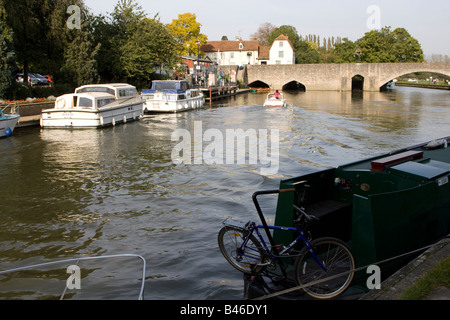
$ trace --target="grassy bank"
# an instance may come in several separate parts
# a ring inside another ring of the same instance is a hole
[[[450,87],[445,81],[439,81],[435,83],[425,80],[420,80],[413,82],[408,81],[404,80],[400,80],[395,84],[412,85],[425,85],[430,86],[434,85],[439,86],[448,86]]]
[[[433,290],[439,287],[445,287],[450,288],[450,257],[447,257],[439,262],[436,266],[423,275],[419,280],[410,287],[403,292],[400,298],[402,300],[420,300],[425,298],[431,294]]]

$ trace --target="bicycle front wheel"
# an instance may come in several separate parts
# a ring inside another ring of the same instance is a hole
[[[325,266],[326,271],[318,264],[313,255],[306,247],[303,248],[300,256],[296,259],[295,266],[295,274],[296,280],[299,285],[307,285],[303,289],[311,296],[320,299],[326,299],[335,297],[344,292],[348,287],[353,279],[355,266],[354,258],[348,246],[341,240],[334,238],[320,238],[310,242],[316,258]]]
[[[260,264],[264,256],[264,252],[260,243],[252,234],[247,238],[249,231],[241,228],[229,226],[225,226],[219,231],[218,238],[218,244],[221,251],[227,261],[238,270],[247,274],[251,274],[252,271],[258,271],[262,268],[257,264]],[[245,246],[241,245],[247,239],[247,242]]]

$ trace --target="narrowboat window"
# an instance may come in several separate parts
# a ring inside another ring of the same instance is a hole
[[[178,99],[181,100],[185,100],[186,98],[184,94],[180,94],[179,96],[178,94]]]

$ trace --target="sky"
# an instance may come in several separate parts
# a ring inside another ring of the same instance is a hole
[[[147,0],[135,0],[151,18],[158,14],[162,23],[169,23],[179,15],[187,12],[196,14],[197,20],[201,25],[201,33],[207,35],[209,41],[218,41],[225,35],[231,40],[238,36],[245,40],[250,40],[250,35],[256,32],[263,23],[269,22],[276,26],[287,25],[295,26],[299,35],[315,34],[321,37],[340,37],[355,41],[373,28],[378,29],[385,26],[389,26],[393,29],[401,27],[406,29],[421,44],[425,55],[438,54],[450,56],[450,1],[446,0],[307,0],[226,0],[219,1],[213,0],[171,0],[161,1]],[[112,12],[119,0],[83,0],[92,13],[106,15]]]

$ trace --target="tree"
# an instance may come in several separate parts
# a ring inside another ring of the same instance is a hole
[[[392,32],[390,27],[385,27],[380,30],[372,30],[368,32],[360,39],[355,43],[361,50],[361,62],[379,63],[394,62],[423,62],[424,58],[422,49],[418,41],[411,36],[404,28],[398,28],[393,31]]]
[[[61,69],[66,75],[66,80],[68,83],[72,83],[76,86],[79,86],[87,84],[98,83],[100,79],[97,67],[97,63],[96,59],[100,48],[100,43],[96,43],[93,36],[90,32],[92,29],[93,17],[83,10],[83,22],[80,29],[70,30],[69,35],[70,39],[68,43],[64,54],[65,62]]]
[[[2,1],[0,0],[0,98],[4,98],[10,95],[14,84],[14,74],[16,67],[16,57],[15,52],[13,46],[13,38],[12,31],[7,27],[6,22],[6,14],[3,5]]]
[[[320,63],[321,61],[321,56],[316,45],[314,43],[306,41],[300,41],[297,45],[295,53],[296,59],[296,63],[301,64],[305,64]]]
[[[181,45],[179,50],[179,54],[187,56],[187,55],[191,54],[199,56],[200,54],[200,49],[201,45],[207,43],[207,36],[201,33],[201,24],[196,21],[196,15],[191,13],[178,14],[178,19],[174,19],[167,27],[174,37]]]
[[[256,32],[251,35],[250,38],[252,40],[257,40],[261,46],[268,46],[269,44],[269,38],[271,34],[277,27],[274,25],[268,22],[261,24]]]
[[[36,60],[36,52],[42,52],[45,48],[46,42],[43,36],[46,34],[45,26],[41,21],[41,19],[45,20],[44,13],[48,12],[49,1],[23,0],[4,0],[3,4],[6,14],[6,19],[8,26],[13,30],[13,39],[18,61],[21,65],[23,67],[24,79],[28,79],[30,64]],[[21,18],[25,16],[25,20]]]
[[[277,37],[283,34],[287,36],[292,44],[294,48],[297,48],[301,40],[295,27],[288,25],[282,25],[271,32],[268,38],[268,41],[269,45],[273,45],[272,44]]]
[[[135,32],[140,21],[145,17],[145,13],[135,0],[119,0],[115,7],[113,12],[111,15],[111,33],[112,37],[105,40],[109,42],[106,46],[110,51],[101,53],[110,55],[108,62],[110,66],[110,72],[115,78],[121,80],[126,76],[122,63],[122,56],[127,55],[127,53],[124,49],[129,38]]]
[[[330,54],[329,61],[331,63],[349,63],[356,62],[357,60],[355,55],[357,51],[357,44],[351,41],[347,38],[343,38],[341,42],[336,44]]]
[[[120,51],[128,53],[121,56],[121,65],[126,76],[140,81],[150,79],[156,68],[160,68],[163,66],[167,68],[175,66],[178,61],[177,49],[178,43],[163,24],[157,19],[145,18],[136,25],[136,28],[123,45]]]

